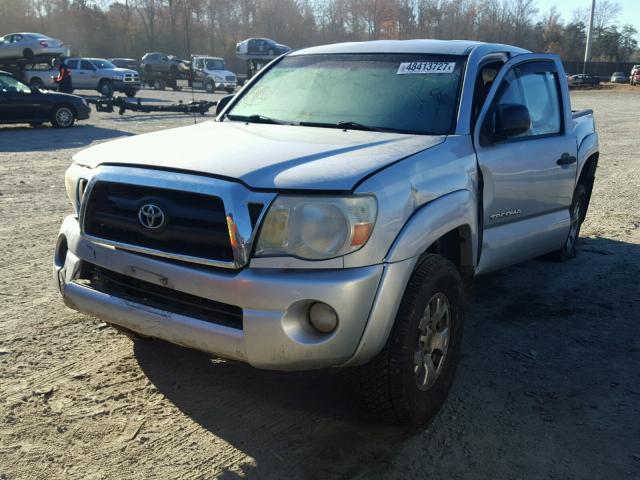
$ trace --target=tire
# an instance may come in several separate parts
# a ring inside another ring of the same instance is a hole
[[[165,90],[166,86],[166,83],[161,79],[155,79],[153,82],[153,88],[156,90]]]
[[[98,85],[98,90],[100,94],[104,97],[105,97],[109,98],[113,96],[114,90],[113,83],[108,80],[101,80]]]
[[[464,288],[462,279],[455,265],[442,256],[430,254],[422,262],[412,275],[404,294],[391,332],[384,348],[373,360],[359,368],[359,385],[364,405],[374,417],[388,424],[422,426],[435,416],[444,403],[451,388],[457,365],[463,330],[464,304]]]
[[[76,115],[74,110],[70,106],[66,105],[59,105],[53,110],[51,121],[52,125],[56,128],[68,128],[74,125],[76,119]]]
[[[23,50],[23,57],[28,60],[33,60],[35,56],[33,50],[29,49],[31,48],[27,48]]]
[[[44,88],[44,84],[42,80],[40,78],[36,77],[35,77],[30,80],[29,85],[33,88],[40,89]]]
[[[566,261],[574,258],[577,254],[577,245],[579,238],[580,228],[586,214],[587,202],[587,191],[585,186],[581,183],[576,186],[573,196],[572,204],[570,210],[570,230],[563,246],[559,249],[545,256],[547,258],[554,261]]]
[[[211,94],[215,93],[215,83],[211,81],[209,81],[205,83],[205,90],[206,92]]]
[[[132,90],[130,89],[125,91],[125,95],[130,98],[132,98],[136,96],[137,92],[136,90]]]

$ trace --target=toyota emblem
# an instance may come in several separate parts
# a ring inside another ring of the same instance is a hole
[[[166,221],[166,217],[162,208],[157,205],[149,203],[141,206],[138,211],[138,218],[141,225],[146,228],[152,230],[156,230],[164,226]]]

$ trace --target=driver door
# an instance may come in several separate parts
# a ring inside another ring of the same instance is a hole
[[[78,87],[85,88],[97,88],[98,81],[96,77],[96,69],[90,61],[86,60],[79,60],[79,69],[75,72],[75,76],[71,78],[75,89]]]
[[[570,111],[565,111],[562,99],[568,95],[568,89],[560,80],[565,74],[559,61],[554,55],[528,54],[516,56],[504,65],[493,84],[475,127],[474,136],[478,165],[482,174],[483,188],[482,208],[483,236],[477,273],[483,273],[539,256],[560,247],[565,241],[569,231],[570,208],[577,174],[577,145]],[[529,129],[510,138],[492,136],[496,127],[496,115],[501,107],[514,104],[525,105],[531,120]]]

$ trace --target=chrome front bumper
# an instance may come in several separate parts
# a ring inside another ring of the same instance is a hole
[[[358,364],[367,361],[381,349],[395,317],[398,304],[414,263],[410,261],[348,269],[322,270],[288,270],[245,268],[237,271],[224,271],[186,266],[128,252],[90,241],[82,236],[77,218],[70,216],[65,219],[60,232],[59,243],[64,239],[67,246],[64,262],[57,253],[54,262],[54,277],[67,306],[139,333],[210,353],[217,356],[244,361],[256,367],[283,370],[299,370]],[[76,281],[83,261],[141,280],[219,302],[241,307],[243,312],[243,329],[237,329],[161,310],[103,293]],[[310,327],[307,316],[309,306],[318,300],[332,306],[339,316],[338,328],[329,335],[319,334]]]

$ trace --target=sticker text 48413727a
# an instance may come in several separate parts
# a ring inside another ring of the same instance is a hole
[[[397,74],[428,74],[449,73],[453,73],[456,63],[454,62],[404,62],[399,65],[397,72]]]

